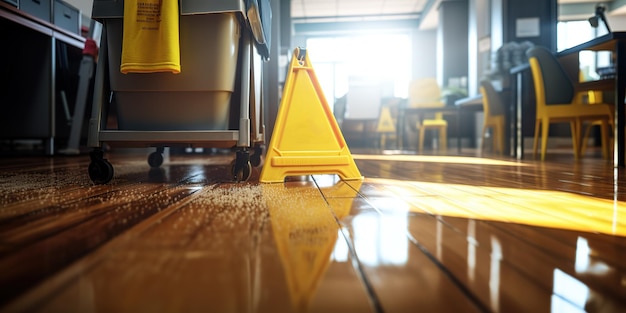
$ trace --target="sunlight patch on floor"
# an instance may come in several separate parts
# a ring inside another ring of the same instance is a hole
[[[446,163],[468,164],[491,165],[514,166],[525,166],[525,164],[514,162],[499,160],[476,157],[452,156],[438,156],[416,155],[376,155],[352,154],[353,159],[368,160],[395,161],[414,162],[423,162]]]
[[[381,197],[373,201],[373,205],[384,211],[401,211],[482,220],[506,222],[545,227],[591,232],[597,232],[615,235],[626,236],[626,202],[602,199],[571,193],[559,191],[478,186],[409,181],[401,181],[386,179],[365,178],[365,184],[380,186],[405,202],[407,206],[401,206],[396,203],[387,208],[388,199]]]

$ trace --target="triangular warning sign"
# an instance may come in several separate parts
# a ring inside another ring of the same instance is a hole
[[[294,176],[320,174],[338,174],[343,180],[363,179],[352,157],[339,127],[327,103],[305,50],[296,48],[293,55],[272,136],[267,151],[265,164],[260,175],[260,182],[283,182],[286,176]]]
[[[382,107],[377,127],[377,132],[382,133],[395,133],[396,129],[395,124],[391,115],[391,111],[390,111],[389,107]]]

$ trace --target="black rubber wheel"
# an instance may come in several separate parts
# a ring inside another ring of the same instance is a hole
[[[246,181],[250,178],[252,171],[252,166],[250,162],[248,162],[243,166],[241,168],[237,168],[236,164],[237,164],[235,161],[234,163],[231,170],[233,175],[234,180],[237,182],[241,182]]]
[[[252,166],[257,167],[261,166],[263,162],[261,155],[254,154],[250,156],[250,161]]]
[[[258,167],[262,165],[263,163],[263,151],[262,147],[258,146],[255,146],[254,148],[254,152],[251,156],[250,154],[250,161],[253,167]]]
[[[156,168],[160,167],[163,163],[163,157],[161,153],[157,152],[152,152],[148,157],[148,163],[152,168]]]
[[[108,183],[112,179],[114,175],[114,171],[113,167],[110,162],[104,159],[99,160],[95,160],[90,163],[88,169],[89,176],[92,181],[96,184],[104,184]]]

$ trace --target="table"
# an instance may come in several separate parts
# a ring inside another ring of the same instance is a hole
[[[610,79],[588,82],[580,84],[581,89],[608,90],[614,90],[615,96],[615,124],[614,135],[614,163],[615,167],[623,167],[626,165],[625,150],[626,138],[624,132],[626,128],[625,109],[624,102],[626,94],[626,32],[613,32],[608,34],[563,51],[558,54],[559,59],[570,76],[575,75],[573,81],[577,81],[578,75],[578,53],[583,50],[602,51],[610,51],[614,54],[615,66],[616,70],[614,79]]]
[[[82,58],[82,51],[85,39],[71,32],[56,26],[17,9],[7,3],[0,1],[0,41],[3,45],[0,49],[0,59],[11,61],[1,65],[2,75],[0,83],[0,100],[3,112],[0,116],[0,137],[12,139],[44,139],[44,153],[50,155],[54,154],[54,141],[57,129],[56,120],[58,83],[68,83],[57,76],[59,62],[66,61],[59,59],[58,51],[67,52],[69,60],[72,64],[78,64]]]
[[[397,128],[400,132],[401,144],[405,136],[405,127],[407,116],[423,116],[427,114],[432,114],[440,112],[444,115],[455,115],[457,122],[457,150],[459,154],[461,151],[461,138],[460,129],[462,118],[462,114],[468,112],[473,112],[482,110],[482,96],[478,95],[460,99],[455,101],[454,105],[449,105],[438,107],[400,107],[399,117],[397,121]],[[469,134],[473,137],[473,132]]]
[[[614,167],[622,167],[626,166],[626,139],[625,135],[626,123],[624,102],[626,94],[626,32],[613,32],[559,52],[557,57],[572,81],[578,81],[578,75],[579,68],[578,53],[585,50],[598,51],[611,51],[614,55],[616,69],[614,78],[577,84],[577,90],[613,90],[615,95],[615,123],[614,135]],[[514,154],[519,159],[523,158],[523,153],[522,94],[524,89],[522,76],[530,70],[528,63],[511,68],[510,73],[513,77],[513,86],[516,90],[513,94],[513,104],[515,108],[515,123],[513,123],[513,140],[515,148]]]

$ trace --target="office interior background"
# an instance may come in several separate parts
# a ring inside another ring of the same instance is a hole
[[[287,65],[294,47],[304,47],[308,49],[327,102],[333,107],[337,100],[347,96],[351,84],[376,81],[381,87],[378,97],[407,97],[410,82],[415,79],[430,77],[436,78],[443,91],[470,97],[478,95],[480,79],[489,78],[500,89],[507,87],[507,75],[502,74],[498,57],[499,51],[511,49],[511,45],[527,43],[546,46],[555,52],[563,50],[606,33],[602,25],[593,29],[586,20],[594,14],[596,4],[605,5],[609,25],[614,32],[626,29],[626,1],[607,1],[564,0],[536,1],[475,0],[459,1],[424,0],[370,1],[363,3],[352,1],[271,1],[273,14],[272,55],[265,67],[264,80],[268,107],[266,125],[270,134],[285,79]],[[380,103],[358,105],[347,103],[345,119],[375,118],[378,114]],[[581,67],[587,76],[596,76],[595,69],[610,64],[610,56],[598,54],[581,54]],[[65,2],[80,11],[82,27],[89,28],[93,1],[69,0]],[[471,127],[462,131],[474,131],[476,142],[472,140],[474,146],[481,141],[480,127]],[[481,112],[477,112],[471,125],[482,125]],[[407,137],[405,145],[412,147],[414,140]],[[450,135],[452,146],[457,137],[454,131]],[[526,32],[519,27],[531,27],[530,32]],[[356,140],[353,145],[366,145]],[[350,129],[345,136],[351,138]]]
[[[13,106],[9,114],[0,114],[0,134],[4,135],[0,170],[0,311],[58,312],[119,311],[137,312],[150,308],[165,311],[297,312],[416,312],[624,312],[626,290],[624,201],[626,196],[624,171],[601,156],[598,147],[575,161],[567,127],[553,129],[547,162],[529,156],[519,159],[487,149],[481,153],[482,106],[464,117],[462,130],[451,118],[447,152],[440,149],[437,137],[430,138],[423,153],[418,152],[415,129],[408,127],[406,136],[383,150],[375,130],[364,127],[365,123],[378,120],[383,99],[407,99],[412,80],[432,77],[452,101],[478,101],[480,80],[490,79],[506,101],[512,101],[509,68],[526,59],[512,59],[512,53],[530,45],[542,45],[556,53],[606,34],[606,28],[589,26],[597,4],[604,4],[611,31],[626,31],[626,1],[526,0],[270,0],[273,12],[270,57],[263,65],[266,140],[270,140],[287,78],[287,67],[296,46],[306,48],[328,104],[335,112],[345,100],[345,113],[337,117],[364,180],[341,180],[336,175],[290,178],[282,184],[261,184],[256,167],[249,183],[233,182],[230,154],[184,151],[159,168],[145,163],[146,151],[125,154],[125,147],[105,151],[116,167],[115,177],[106,185],[91,182],[87,168],[92,167],[82,139],[80,157],[59,154],[70,129],[57,88],[67,88],[65,77],[58,76],[52,87],[46,79],[62,72],[51,75],[49,54],[69,57],[75,70],[80,62],[82,41],[66,34],[56,39],[71,46],[67,51],[50,49],[48,38],[13,25],[10,19],[0,19],[0,35],[21,44],[0,51],[18,61],[2,64],[16,74],[15,67],[41,76],[3,75],[0,92],[10,100],[0,100],[2,107],[12,102],[37,103],[37,107]],[[612,62],[610,54],[580,54],[581,76],[593,80]],[[76,36],[88,36],[92,1],[64,0],[82,16]],[[52,135],[56,138],[43,146],[35,140],[35,156],[16,144]],[[360,86],[379,86],[363,90],[355,105],[349,92]],[[532,141],[533,127],[526,127],[523,137]],[[66,89],[70,105],[75,91]],[[56,99],[54,112],[47,111]]]
[[[407,98],[411,80],[430,77],[436,78],[444,94],[452,93],[462,97],[478,97],[480,80],[487,78],[492,80],[498,90],[507,90],[508,79],[497,53],[515,48],[517,44],[543,45],[557,52],[605,34],[607,29],[602,26],[591,28],[587,19],[594,14],[596,5],[604,4],[610,29],[617,32],[626,29],[626,1],[552,0],[547,1],[495,0],[380,0],[363,2],[339,0],[306,0],[296,1],[276,0],[271,2],[273,13],[272,53],[270,61],[266,64],[264,77],[267,105],[266,126],[271,134],[292,50],[297,47],[307,48],[327,101],[332,109],[338,100],[347,98],[350,86],[366,83],[379,85],[381,90],[375,95],[380,98],[392,97]],[[380,105],[375,99],[373,103],[347,104],[344,119],[373,119],[378,117]],[[586,76],[597,77],[596,68],[606,66],[611,62],[610,54],[582,53],[579,63]],[[476,112],[468,127],[459,131],[474,133],[474,138],[461,142],[462,146],[479,146],[481,139],[482,112]],[[81,11],[83,26],[89,27],[92,1],[68,0],[67,2]],[[360,132],[353,135],[349,126],[344,135],[354,147],[368,147],[368,143],[358,138],[372,139],[376,134],[364,135]],[[415,137],[403,138],[403,147],[415,149]],[[453,146],[456,140],[462,140],[452,131],[449,144]],[[557,130],[552,136],[559,137],[568,135]],[[527,131],[523,136],[532,138],[532,133]]]

